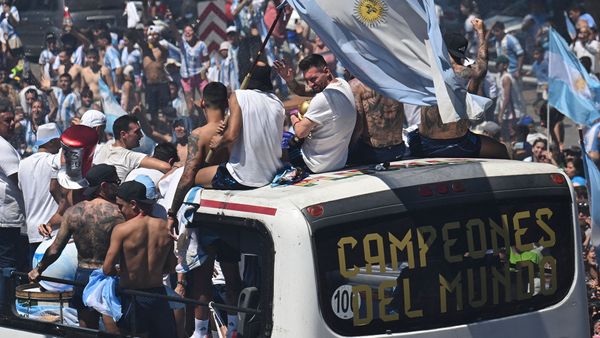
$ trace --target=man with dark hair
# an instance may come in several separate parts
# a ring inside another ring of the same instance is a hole
[[[0,245],[0,268],[17,268],[18,247],[21,227],[25,224],[25,220],[23,198],[19,186],[18,168],[21,158],[18,152],[8,141],[13,136],[14,132],[15,117],[12,105],[6,98],[0,98],[0,154],[2,154],[2,159],[0,163],[0,203]],[[7,304],[5,297],[8,293],[4,288],[5,278],[0,278],[0,311],[10,311]]]
[[[166,291],[163,285],[163,274],[173,273],[176,263],[176,259],[173,253],[173,240],[168,226],[165,220],[151,216],[154,201],[147,199],[145,186],[141,183],[134,181],[122,183],[117,192],[117,204],[125,217],[126,221],[115,226],[110,237],[110,243],[103,266],[103,272],[107,275],[120,275],[119,284],[121,288],[132,289],[160,295],[166,295]],[[174,317],[167,300],[156,298],[134,297],[121,293],[121,307],[123,315],[117,324],[123,331],[130,332],[134,327],[136,335],[147,333],[149,337],[169,338],[178,336]],[[114,265],[119,264],[119,269]]]
[[[505,26],[503,22],[499,21],[492,26],[491,30],[496,40],[496,44],[495,46],[497,55],[504,55],[508,57],[509,63],[508,72],[516,79],[520,79],[522,74],[522,70],[524,62],[525,54],[517,38],[505,32]]]
[[[174,182],[177,186],[170,208],[172,215],[179,210],[187,193],[194,184],[195,178],[199,170],[207,165],[205,159],[210,149],[209,145],[211,138],[217,134],[228,107],[227,94],[227,88],[219,82],[209,82],[204,89],[200,105],[204,112],[207,123],[203,126],[195,129],[191,132],[188,142],[188,156],[178,183]],[[178,273],[178,284],[175,291],[185,297],[187,282],[193,280],[192,297],[201,301],[211,301],[213,292],[211,278],[213,270],[212,265],[216,256],[212,255],[207,263],[186,273],[190,277],[186,279],[186,274]],[[232,298],[236,298],[240,283],[239,270],[236,271],[238,259],[234,259],[231,263],[223,262],[224,266],[223,270],[231,286]],[[194,311],[195,323],[195,336],[200,336],[207,333],[209,312],[207,308],[202,306],[197,306]],[[212,159],[211,163],[221,163],[227,161],[228,153],[226,149],[215,150]],[[204,247],[203,250],[216,250],[211,247]],[[223,261],[222,257],[218,258]]]
[[[121,78],[123,72],[123,68],[121,64],[120,55],[117,49],[111,45],[112,40],[110,34],[107,30],[103,30],[97,38],[97,42],[98,48],[104,51],[104,55],[103,62],[104,66],[110,70],[111,77],[114,84],[113,93],[117,94],[118,92],[117,88],[120,88]]]
[[[91,168],[85,176],[90,185],[84,191],[87,200],[78,203],[66,210],[59,230],[55,240],[46,251],[43,258],[34,269],[29,272],[30,281],[37,281],[42,272],[58,259],[68,242],[72,237],[77,248],[78,256],[78,266],[75,277],[75,281],[87,284],[92,271],[101,267],[104,261],[110,242],[110,236],[115,225],[122,223],[124,219],[116,203],[117,188],[120,183],[115,167],[107,164],[100,164]],[[75,285],[70,305],[78,311],[79,326],[88,328],[97,329],[100,314],[93,309],[85,306],[83,302],[83,293],[84,287]],[[108,331],[115,332],[115,327],[111,318],[103,315],[104,323]]]
[[[58,68],[58,74],[61,75],[66,73],[70,75],[72,79],[72,89],[77,92],[80,92],[81,86],[81,73],[82,67],[79,65],[72,62],[73,49],[67,47],[63,47],[60,51],[58,55],[59,60],[60,64]]]
[[[98,146],[94,158],[94,164],[106,163],[116,167],[119,178],[124,181],[128,174],[134,169],[139,167],[159,170],[164,173],[172,169],[169,163],[147,156],[146,154],[133,151],[131,149],[139,147],[141,138],[143,137],[140,126],[136,117],[129,115],[123,115],[115,120],[113,127],[113,131],[114,141]]]
[[[99,65],[99,53],[97,49],[91,49],[86,51],[85,58],[85,67],[81,71],[82,82],[81,87],[83,88],[87,86],[92,92],[92,94],[98,104],[100,97],[98,84],[101,77],[105,81],[109,88],[114,92],[114,83],[109,69],[105,66]]]
[[[304,140],[300,149],[290,149],[289,158],[293,165],[304,167],[315,173],[337,170],[345,166],[348,154],[348,148],[355,125],[356,119],[356,108],[354,96],[351,87],[344,79],[335,77],[322,56],[318,54],[313,54],[300,61],[299,67],[303,74],[305,80],[311,90],[309,92],[299,86],[295,79],[292,69],[280,61],[276,61],[274,66],[281,77],[285,80],[292,91],[301,96],[314,95],[306,113],[301,117],[294,115],[290,116],[295,135],[299,138]]]
[[[160,36],[157,27],[153,26],[148,31],[147,42],[141,42],[142,52],[142,58],[143,70],[146,80],[144,92],[148,113],[154,118],[157,113],[168,107],[169,99],[169,76],[165,68],[166,61],[168,56],[168,47],[161,45]]]
[[[52,122],[53,118],[57,124],[64,130],[71,126],[71,122],[76,115],[77,110],[80,105],[79,99],[76,93],[72,92],[72,77],[67,72],[59,76],[58,85],[59,89],[54,89],[51,94],[55,97],[58,104],[57,109],[49,114],[49,118]]]
[[[283,103],[272,93],[271,70],[269,66],[259,63],[252,75],[247,90],[236,90],[229,98],[230,119],[223,134],[214,135],[210,142],[210,148],[216,151],[227,146],[231,152],[227,163],[204,168],[197,173],[194,183],[207,187],[225,190],[244,190],[264,186],[271,182],[277,170],[282,167],[281,158],[282,153],[281,144],[285,114]]]
[[[155,146],[153,153],[152,158],[165,162],[172,166],[176,163],[180,161],[177,151],[177,147],[173,143],[163,142]],[[131,181],[140,175],[146,175],[151,178],[155,185],[158,186],[158,182],[165,174],[157,169],[153,169],[149,168],[140,167],[135,169],[134,169],[129,173],[124,181]]]

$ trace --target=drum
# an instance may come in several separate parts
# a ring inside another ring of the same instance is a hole
[[[65,323],[65,316],[74,316],[68,310],[75,311],[68,308],[68,302],[72,296],[72,291],[54,292],[41,290],[38,284],[33,283],[29,284],[20,285],[15,288],[16,304],[17,311],[20,315],[28,318],[51,322],[56,322]],[[75,316],[76,319],[76,311]]]

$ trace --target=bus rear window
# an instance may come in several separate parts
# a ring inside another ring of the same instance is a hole
[[[412,212],[324,228],[314,234],[318,272],[321,311],[328,325],[339,334],[350,336],[405,332],[451,326],[534,311],[555,304],[565,297],[574,279],[574,237],[570,201],[565,198],[540,198],[535,201],[522,199],[488,203],[440,207],[434,210]]]
[[[77,1],[70,0],[72,1],[65,1],[66,4],[71,12],[76,12],[89,11],[91,12],[101,10],[123,10],[125,7],[125,2],[122,0],[87,0],[83,1],[75,0]]]

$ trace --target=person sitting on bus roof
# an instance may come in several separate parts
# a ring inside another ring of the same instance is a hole
[[[324,58],[318,54],[313,54],[300,61],[299,67],[311,91],[308,92],[297,83],[292,69],[281,61],[276,61],[274,66],[279,75],[286,81],[288,85],[297,95],[315,95],[302,119],[294,114],[290,117],[295,136],[305,141],[298,147],[294,147],[289,150],[289,160],[295,166],[307,168],[314,173],[319,173],[341,169],[345,166],[348,156],[348,148],[356,121],[356,106],[352,89],[346,80],[335,77],[333,72],[329,69]]]
[[[489,137],[472,133],[469,129],[469,120],[465,119],[450,123],[443,123],[439,113],[438,105],[429,107],[421,107],[421,122],[418,128],[408,134],[408,143],[411,157],[475,157],[508,159],[508,153],[505,146]],[[485,27],[482,20],[474,19],[472,23],[480,38],[481,43],[475,61],[468,59],[465,53],[468,42],[462,35],[451,33],[445,36],[446,43],[448,48],[453,69],[457,77],[465,80],[467,93],[475,94],[480,93],[481,84],[487,73],[487,43]]]

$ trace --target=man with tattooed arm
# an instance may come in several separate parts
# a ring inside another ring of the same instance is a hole
[[[36,282],[44,270],[57,260],[72,236],[78,251],[78,266],[75,277],[76,282],[87,284],[92,271],[102,267],[110,242],[111,233],[114,226],[125,221],[123,216],[116,203],[116,196],[117,188],[120,183],[115,167],[104,164],[100,164],[91,168],[86,176],[89,186],[83,193],[88,200],[78,203],[67,209],[55,240],[45,253],[43,258],[35,268],[29,272],[29,279]],[[85,306],[82,299],[85,286],[75,286],[69,306],[78,310],[79,326],[88,328],[98,329],[100,314],[93,309]],[[104,323],[107,331],[119,333],[111,317],[103,316]]]

